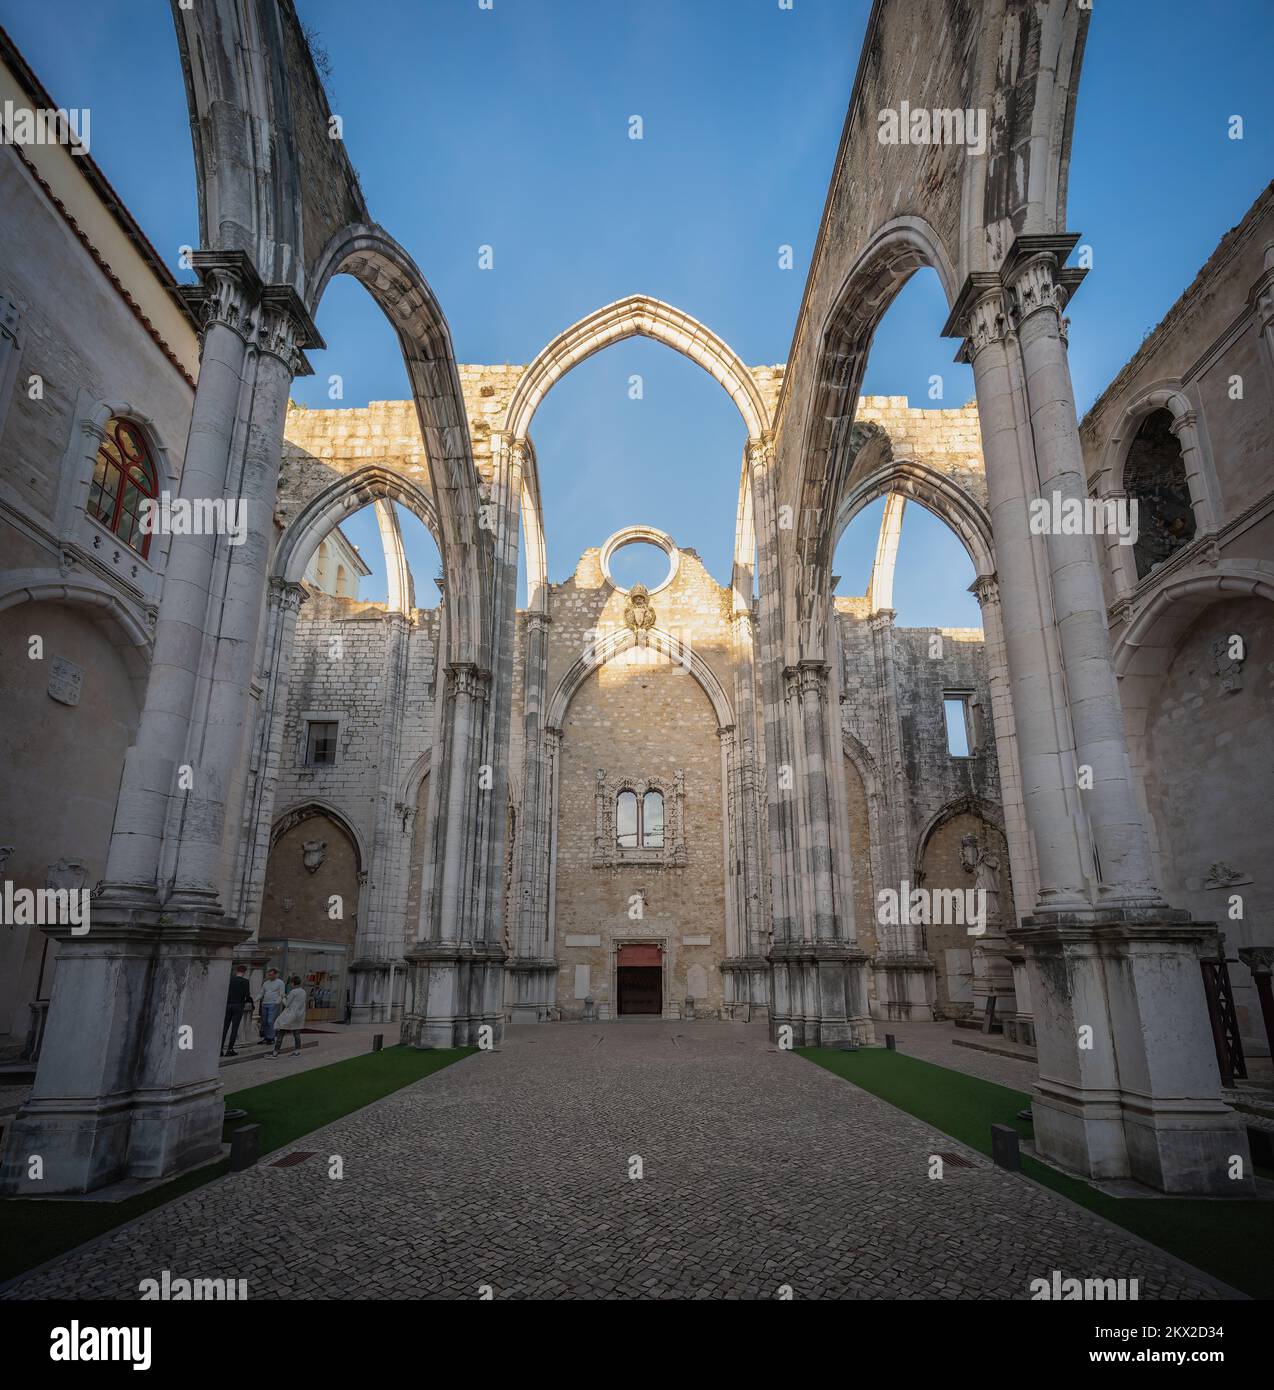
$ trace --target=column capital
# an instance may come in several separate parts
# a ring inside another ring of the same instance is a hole
[[[868,626],[872,632],[880,632],[888,630],[894,627],[896,619],[896,610],[889,608],[882,608],[875,611],[868,619]]]
[[[998,576],[993,573],[988,575],[978,575],[970,586],[968,590],[975,598],[981,609],[985,610],[989,605],[998,604],[1000,600]]]
[[[246,343],[281,359],[292,374],[312,374],[301,350],[326,346],[303,301],[292,285],[264,285],[250,257],[245,252],[201,250],[192,253],[191,263],[200,279],[199,285],[178,287],[181,298],[192,307],[201,320],[201,341],[214,326],[225,326],[239,335]]]
[[[542,611],[533,609],[526,612],[528,633],[547,631],[552,622],[551,615]]]
[[[746,447],[746,453],[749,466],[753,468],[765,467],[771,464],[773,460],[773,443],[767,434],[748,439]]]
[[[325,344],[301,298],[291,286],[270,285],[263,287],[257,311],[256,345],[261,352],[276,357],[293,376],[314,374],[302,351],[307,348],[322,349]]]
[[[1000,269],[1013,322],[1018,325],[1037,312],[1051,309],[1057,316],[1060,326],[1062,313],[1088,272],[1082,268],[1064,268],[1064,262],[1080,238],[1077,233],[1019,235],[1010,248]]]
[[[1196,411],[1190,410],[1174,415],[1169,426],[1171,431],[1179,440],[1184,432],[1192,431],[1198,425],[1198,415]]]
[[[470,662],[454,662],[448,664],[445,669],[446,678],[452,694],[473,699],[485,699],[490,685],[491,673]]]
[[[273,604],[296,613],[309,598],[309,594],[303,583],[286,580],[275,575],[269,580],[270,597]]]

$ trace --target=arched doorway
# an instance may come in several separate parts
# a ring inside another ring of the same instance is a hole
[[[363,877],[361,852],[354,833],[332,808],[307,804],[284,814],[274,826],[265,884],[259,945],[266,967],[274,966],[285,979],[298,974],[309,996],[307,1022],[339,1021],[345,1019],[349,967],[353,958]]]

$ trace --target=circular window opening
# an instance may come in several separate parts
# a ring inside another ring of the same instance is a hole
[[[647,541],[633,541],[616,550],[610,560],[610,569],[613,582],[623,590],[631,590],[636,584],[641,584],[653,592],[669,578],[672,570],[672,558],[660,547]]]

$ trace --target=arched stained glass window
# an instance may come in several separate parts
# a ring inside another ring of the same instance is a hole
[[[142,532],[143,502],[158,496],[157,471],[140,428],[127,419],[111,418],[105,426],[105,437],[98,449],[87,507],[88,512],[144,558],[148,553],[151,536]]]
[[[664,844],[664,798],[662,792],[655,790],[645,792],[642,808],[642,846],[648,848],[661,848]]]
[[[638,829],[638,801],[636,793],[630,790],[624,790],[618,794],[616,806],[616,843],[619,848],[635,848],[639,846]]]

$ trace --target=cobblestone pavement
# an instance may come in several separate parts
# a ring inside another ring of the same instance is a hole
[[[306,1138],[293,1147],[316,1155],[286,1169],[265,1165],[209,1185],[11,1287],[7,1298],[135,1298],[145,1277],[245,1278],[250,1298],[477,1298],[488,1285],[496,1298],[775,1298],[787,1284],[796,1298],[1026,1298],[1032,1277],[1138,1278],[1140,1298],[1215,1298],[1219,1291],[1205,1278],[1025,1179],[1002,1173],[938,1132],[803,1059],[773,1049],[759,1026],[644,1021],[512,1028],[499,1051],[472,1056]],[[942,1181],[927,1177],[932,1153],[965,1154],[973,1167],[947,1166]],[[343,1158],[344,1178],[328,1177],[333,1153]],[[642,1159],[643,1177],[629,1178],[632,1156]]]

